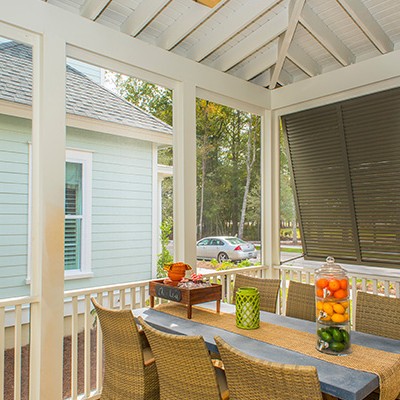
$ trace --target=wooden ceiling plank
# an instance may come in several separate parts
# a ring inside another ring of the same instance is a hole
[[[369,11],[367,7],[359,0],[336,0],[355,22],[382,54],[393,51],[394,47],[393,43],[385,32]]]
[[[293,42],[292,42],[288,50],[287,57],[295,64],[304,72],[311,77],[318,75],[322,72],[320,65],[313,60],[305,51]]]
[[[153,0],[151,1],[142,1],[134,11],[126,19],[121,26],[121,32],[125,33],[132,36],[136,36],[162,9],[172,0]]]
[[[300,22],[332,55],[335,58],[344,66],[350,65],[355,62],[355,56],[343,43],[325,24],[312,10],[306,3],[300,16]]]
[[[273,40],[286,31],[288,24],[288,12],[285,10],[275,16],[269,21],[248,36],[236,45],[223,54],[210,65],[212,67],[222,71],[226,71],[259,49]]]
[[[108,5],[110,2],[110,0],[86,0],[84,4],[81,7],[80,11],[80,15],[86,18],[93,20],[95,20]]]
[[[169,50],[173,48],[178,43],[183,39],[206,19],[223,5],[227,0],[220,2],[215,8],[209,8],[195,2],[191,2],[186,12],[160,35],[155,44],[159,47]]]
[[[247,63],[233,73],[233,75],[238,77],[242,79],[249,80],[266,70],[276,63],[277,58],[278,54],[278,46],[273,46],[265,52],[259,55],[253,60],[251,62]]]
[[[252,0],[251,8],[247,3],[239,7],[229,20],[229,22],[221,24],[209,34],[205,35],[199,42],[188,51],[186,56],[191,59],[197,61],[201,61],[214,50],[240,31],[250,24],[250,23],[280,2],[280,0]]]
[[[269,69],[260,74],[256,77],[250,81],[250,82],[260,86],[266,87],[269,86],[271,74]]]
[[[278,83],[284,86],[291,84],[294,81],[293,76],[283,69],[282,69],[279,75]]]
[[[288,25],[288,28],[283,38],[281,38],[279,45],[277,61],[274,67],[269,88],[274,89],[278,81],[279,76],[282,70],[284,62],[286,58],[290,44],[291,44],[303,7],[305,3],[305,0],[292,0],[290,6],[290,13]]]

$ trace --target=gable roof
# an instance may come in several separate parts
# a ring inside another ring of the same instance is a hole
[[[172,127],[136,106],[123,99],[109,90],[91,80],[87,76],[67,64],[66,69],[66,113],[119,124],[153,131],[172,134]],[[32,52],[30,47],[16,42],[7,42],[0,44],[0,100],[4,100],[27,105],[31,105],[32,101]]]

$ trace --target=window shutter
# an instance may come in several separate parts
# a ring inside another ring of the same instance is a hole
[[[400,89],[395,89],[331,105],[308,110],[284,116],[283,123],[289,156],[304,250],[307,259],[320,259],[330,255],[344,262],[399,267],[400,247]]]
[[[397,89],[343,103],[342,110],[347,148],[349,156],[349,163],[357,222],[362,261],[370,263],[389,263],[399,266],[400,260],[400,90]]]

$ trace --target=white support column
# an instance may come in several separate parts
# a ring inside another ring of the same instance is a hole
[[[280,182],[279,160],[280,154],[279,119],[276,114],[268,110],[265,110],[262,121],[261,155],[262,165],[262,212],[262,252],[261,256],[262,264],[270,267],[270,276],[275,277],[278,273],[271,268],[280,264],[280,240],[279,236],[280,220],[279,216],[280,210],[280,194],[279,196]]]
[[[153,142],[152,149],[152,272],[152,278],[156,278],[157,274],[157,255],[161,252],[160,245],[160,234],[161,212],[161,182],[159,178],[158,169],[158,149],[157,145]]]
[[[33,108],[32,141],[33,178],[32,183],[32,264],[31,293],[39,299],[38,303],[32,305],[31,313],[30,372],[30,400],[62,399],[64,304],[64,203],[65,161],[65,75],[66,68],[65,42],[53,33],[45,33],[33,49]]]
[[[180,82],[174,92],[174,127],[173,170],[174,178],[173,182],[174,200],[174,260],[189,263],[195,270],[196,266],[196,88],[194,84],[190,82]]]

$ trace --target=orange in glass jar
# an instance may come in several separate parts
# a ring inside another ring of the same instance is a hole
[[[336,279],[331,279],[329,282],[328,287],[331,292],[334,292],[340,289],[340,281]]]
[[[348,294],[347,290],[340,289],[336,291],[335,291],[333,295],[336,299],[341,299],[346,298]]]
[[[317,289],[316,292],[317,297],[322,297],[320,298],[324,297],[323,289]]]
[[[346,290],[348,287],[348,280],[346,279],[341,279],[340,282],[340,288],[344,290]]]
[[[327,279],[323,278],[319,279],[316,283],[316,286],[321,289],[322,289],[328,286],[329,283]]]

